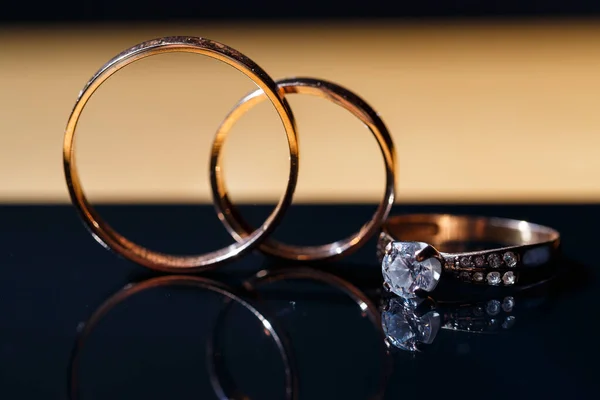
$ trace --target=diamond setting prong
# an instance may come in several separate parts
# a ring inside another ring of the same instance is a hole
[[[385,291],[389,292],[393,291],[390,289],[392,289],[388,282],[385,282],[384,280],[383,286]]]
[[[440,255],[439,251],[432,246],[430,245],[425,245],[427,246],[423,248],[415,253],[415,260],[418,262],[422,262],[428,259],[432,258],[441,259],[441,255]]]

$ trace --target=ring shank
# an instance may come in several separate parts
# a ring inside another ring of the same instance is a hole
[[[396,241],[425,241],[439,247],[440,251],[448,251],[443,247],[460,242],[477,242],[496,243],[507,246],[519,246],[558,241],[559,233],[552,228],[528,222],[502,218],[490,218],[486,217],[439,214],[413,214],[409,215],[400,215],[389,218],[384,227],[384,231]]]

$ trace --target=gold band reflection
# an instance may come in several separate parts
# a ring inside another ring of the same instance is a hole
[[[264,329],[264,333],[274,341],[284,365],[285,387],[285,398],[294,400],[298,399],[298,375],[287,335],[278,325],[277,319],[273,317],[274,313],[266,312],[261,303],[261,296],[257,289],[261,286],[287,280],[306,280],[324,284],[340,291],[358,305],[361,316],[366,317],[374,326],[380,338],[381,352],[383,358],[381,380],[373,395],[368,399],[379,399],[383,397],[390,366],[381,323],[381,315],[377,307],[368,296],[352,284],[338,276],[310,268],[297,267],[293,268],[278,268],[270,270],[263,270],[244,282],[239,290],[219,281],[200,277],[175,275],[153,278],[137,283],[127,285],[107,299],[93,313],[86,323],[81,325],[72,351],[68,374],[68,391],[70,400],[80,399],[79,382],[80,356],[88,338],[100,321],[113,309],[127,299],[142,292],[161,287],[169,287],[186,286],[216,293],[224,297],[225,302],[207,342],[208,374],[214,391],[218,399],[250,399],[247,395],[241,393],[227,373],[220,348],[221,344],[219,332],[222,332],[224,319],[230,305],[236,303],[241,305],[256,317]]]

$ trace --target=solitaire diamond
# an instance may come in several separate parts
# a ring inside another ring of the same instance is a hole
[[[418,302],[397,298],[391,298],[385,310],[382,314],[382,326],[388,342],[394,346],[404,350],[413,352],[418,350],[418,343],[431,344],[439,331],[440,325],[440,314],[433,310],[428,312],[424,315],[419,317],[415,312]]]
[[[429,258],[422,261],[416,261],[416,253],[428,246],[426,243],[418,242],[392,242],[386,248],[386,252],[382,262],[382,271],[385,282],[389,290],[396,294],[405,298],[415,298],[417,290],[432,291],[437,285],[440,278],[442,266],[439,260],[435,258]]]

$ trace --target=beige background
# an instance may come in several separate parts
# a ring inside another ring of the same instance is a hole
[[[399,158],[398,201],[432,202],[453,201],[486,202],[600,201],[600,112],[600,23],[503,24],[360,24],[280,25],[94,26],[38,29],[18,28],[0,30],[0,202],[68,202],[61,162],[62,137],[67,118],[80,89],[96,70],[117,53],[143,40],[168,35],[196,35],[222,41],[251,57],[273,77],[314,76],[334,81],[356,91],[379,112],[393,134]],[[228,109],[254,86],[231,68],[200,56],[175,54],[149,58],[120,72],[101,87],[86,108],[78,132],[78,157],[85,186],[92,201],[128,202],[209,201],[207,162],[211,136]],[[376,202],[383,189],[383,167],[375,142],[364,128],[347,113],[319,99],[290,97],[300,129],[302,160],[296,202]],[[277,198],[285,185],[287,153],[283,131],[275,113],[266,102],[247,115],[232,132],[226,150],[227,181],[236,201],[264,202]]]

